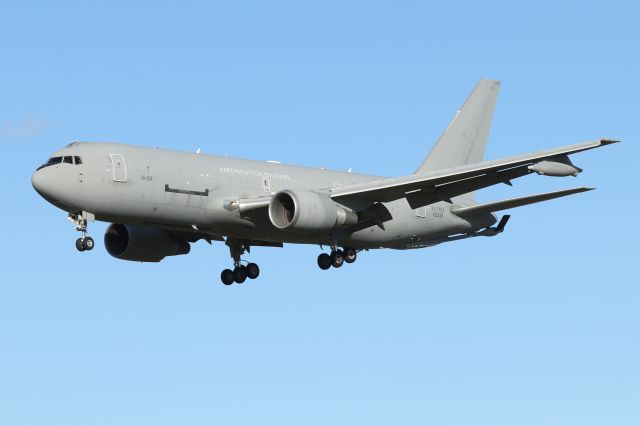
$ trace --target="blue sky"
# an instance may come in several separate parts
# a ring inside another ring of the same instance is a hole
[[[638,6],[632,2],[402,2],[61,2],[9,2],[0,6],[0,145],[5,156],[1,173],[3,242],[0,246],[0,424],[13,425],[360,425],[640,425],[640,358],[637,201],[639,62]],[[482,201],[585,185],[599,190],[515,210],[506,232],[497,238],[471,240],[410,252],[377,251],[361,255],[356,264],[322,273],[315,264],[318,247],[255,248],[249,257],[262,267],[260,280],[228,288],[219,284],[219,271],[231,263],[225,246],[196,243],[191,254],[155,264],[129,263],[110,258],[100,242],[107,224],[91,224],[98,246],[92,253],[77,253],[73,244],[77,236],[63,213],[39,198],[30,185],[31,172],[53,151],[73,140],[103,140],[303,164],[391,176],[412,173],[477,81],[482,76],[503,81],[486,158],[496,158],[608,136],[624,140],[622,144],[577,155],[573,160],[586,171],[576,179],[530,177],[480,193]]]

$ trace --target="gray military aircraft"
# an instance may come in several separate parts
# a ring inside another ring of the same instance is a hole
[[[617,142],[603,139],[492,161],[482,161],[499,88],[498,81],[481,80],[415,173],[403,177],[389,178],[265,162],[110,143],[74,142],[53,154],[32,176],[33,187],[47,201],[69,213],[68,218],[82,235],[75,243],[79,251],[92,250],[95,241],[87,235],[87,222],[95,220],[111,222],[103,238],[109,255],[123,260],[157,262],[168,256],[188,254],[191,243],[201,240],[226,242],[235,266],[220,273],[222,282],[227,285],[257,278],[260,271],[257,264],[244,262],[241,257],[255,246],[283,247],[283,243],[312,244],[329,247],[331,252],[318,255],[317,264],[323,270],[354,262],[359,251],[378,248],[415,249],[466,238],[497,235],[503,232],[510,215],[504,215],[498,223],[495,212],[591,190],[583,187],[480,204],[473,198],[476,190],[498,184],[511,185],[512,180],[533,173],[550,176],[577,176],[582,170],[572,164],[568,155]]]

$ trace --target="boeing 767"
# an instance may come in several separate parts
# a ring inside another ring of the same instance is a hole
[[[564,177],[577,175],[583,171],[569,160],[569,155],[617,142],[608,138],[491,161],[483,161],[499,86],[497,81],[481,80],[414,174],[390,178],[266,162],[111,143],[75,142],[54,153],[32,176],[33,187],[47,201],[65,211],[82,236],[75,243],[80,252],[94,248],[94,241],[87,233],[87,223],[94,220],[111,222],[104,236],[105,249],[115,258],[132,261],[157,262],[168,256],[188,254],[191,244],[199,240],[224,242],[229,248],[234,268],[222,270],[221,281],[227,285],[257,278],[260,272],[257,263],[243,261],[243,256],[254,246],[281,247],[285,244],[312,244],[330,248],[330,253],[321,252],[316,261],[322,270],[354,262],[359,251],[378,248],[415,249],[466,238],[497,235],[504,231],[509,215],[498,220],[495,212],[591,190],[581,187],[481,204],[475,201],[474,191],[497,184],[511,185],[512,180],[531,174]]]

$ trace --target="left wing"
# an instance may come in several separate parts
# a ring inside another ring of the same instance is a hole
[[[496,160],[466,165],[418,175],[413,175],[335,188],[331,190],[331,198],[336,202],[349,204],[349,200],[354,200],[372,202],[388,202],[400,199],[406,198],[413,209],[440,201],[452,202],[450,198],[500,183],[510,184],[511,180],[533,172],[530,167],[545,160],[552,161],[561,157],[614,143],[619,141],[607,139],[600,139],[574,145]]]

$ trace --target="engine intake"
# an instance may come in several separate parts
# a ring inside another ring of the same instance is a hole
[[[179,239],[167,231],[120,224],[111,224],[105,233],[104,239],[105,247],[110,255],[121,260],[125,260],[147,262],[158,262],[167,256],[181,255],[189,253],[190,249],[189,243]]]
[[[284,190],[275,194],[269,204],[269,217],[273,225],[278,229],[302,232],[319,232],[328,231],[357,223],[358,219],[356,214],[335,203],[331,198],[325,195],[309,191],[300,191]]]

